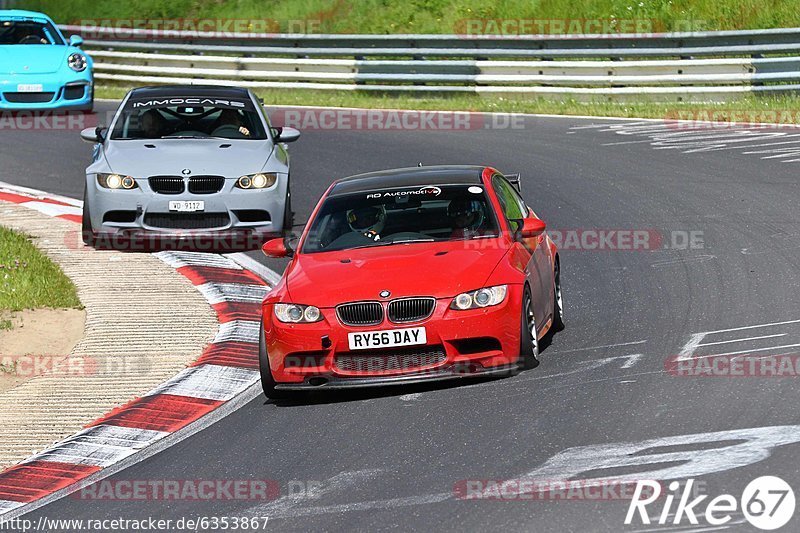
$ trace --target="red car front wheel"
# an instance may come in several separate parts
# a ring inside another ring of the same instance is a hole
[[[538,358],[539,348],[535,317],[530,289],[526,285],[523,296],[521,310],[520,353],[519,364],[522,370],[534,368],[539,364]]]
[[[551,330],[554,332],[562,331],[565,327],[564,318],[562,290],[560,279],[560,262],[557,258],[554,267],[554,297],[553,318]]]

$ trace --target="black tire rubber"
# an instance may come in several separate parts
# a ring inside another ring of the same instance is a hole
[[[552,332],[557,332],[562,331],[565,327],[563,308],[563,300],[562,289],[560,279],[560,261],[557,257],[554,267],[554,296],[553,317],[551,329]]]
[[[259,367],[262,387],[265,395],[268,399],[276,400],[287,399],[290,395],[288,392],[275,389],[276,383],[272,375],[269,365],[262,322],[259,325],[260,332],[259,337]]]
[[[291,199],[290,184],[287,184],[287,190],[285,206],[283,229],[283,236],[290,236],[293,230],[294,219],[294,215],[291,204]]]
[[[533,328],[535,331],[535,317],[532,310],[532,298],[530,289],[526,284],[521,304],[520,347],[520,353],[518,365],[520,369],[525,370],[534,368],[539,365],[538,356],[538,347],[539,345],[537,335],[532,334],[531,327],[531,319],[533,322]]]
[[[81,227],[81,234],[83,243],[87,246],[95,247],[97,236],[92,229],[90,214],[87,199],[87,193],[84,191],[83,202],[82,220]]]

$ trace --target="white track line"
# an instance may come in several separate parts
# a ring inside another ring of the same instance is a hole
[[[56,217],[66,215],[71,215],[82,216],[82,209],[79,207],[61,205],[33,200],[28,202],[24,202],[24,206],[35,210],[47,216]]]
[[[706,343],[702,343],[695,345],[698,347],[724,344],[740,342],[745,342],[763,339],[781,337],[788,335],[785,333],[776,334],[760,336],[741,338],[733,339],[729,340],[712,342]]]
[[[6,500],[0,500],[0,515],[3,515],[5,513],[10,513],[14,509],[15,509],[27,504],[19,502]],[[5,517],[4,520],[8,520]]]
[[[224,283],[210,282],[195,286],[211,305],[226,302],[240,302],[261,303],[271,288],[261,285],[250,285],[234,283]]]
[[[736,355],[751,353],[776,350],[789,348],[800,347],[800,342],[795,344],[791,344],[779,346],[760,348],[725,353],[705,355],[695,356],[691,357],[692,359],[696,359],[712,357],[718,357]]]
[[[641,341],[636,341],[604,345],[573,349],[565,350],[560,350],[557,352],[553,352],[559,354],[564,353],[568,353],[582,351],[586,351],[598,349],[609,348],[642,344],[649,342],[646,340],[639,340]]]
[[[150,396],[161,394],[166,394],[205,399],[221,401],[228,401],[236,396],[259,380],[259,372],[255,370],[224,366],[207,364],[186,369],[165,383],[145,395]]]
[[[43,192],[45,191],[38,190],[0,181],[0,190],[4,190],[32,197],[33,199],[40,198],[47,198],[77,207],[82,207],[83,203],[81,200],[78,200],[64,196],[53,194]]]
[[[192,252],[164,251],[153,254],[166,263],[174,268],[189,267],[193,266],[223,268],[235,270],[242,270],[241,266],[231,260],[219,255],[201,252]]]
[[[280,282],[281,276],[245,253],[239,251],[238,253],[224,254],[225,257],[235,262],[245,269],[250,271],[258,275],[267,282],[270,287],[274,287]]]
[[[708,335],[712,334],[746,330],[749,329],[763,328],[768,327],[789,324],[800,323],[800,319],[796,319],[798,320],[793,320],[777,322],[761,324],[747,326],[734,328],[725,329],[702,332],[704,335]]]
[[[259,384],[254,384],[230,401],[225,403],[193,423],[159,440],[147,447],[115,464],[101,470],[74,484],[32,502],[23,504],[25,507],[14,508],[2,516],[2,520],[7,520],[27,514],[47,505],[83,488],[96,483],[145,460],[183,441],[232,414],[245,405],[262,395],[262,390]],[[0,513],[3,508],[3,504],[0,500]]]
[[[49,449],[25,460],[23,464],[36,460],[64,463],[90,465],[101,467],[106,467],[123,459],[169,434],[162,431],[107,425],[102,425],[89,428],[71,437]]]
[[[229,322],[221,324],[217,334],[212,343],[219,343],[227,341],[236,341],[257,344],[259,340],[259,333],[260,321],[255,321],[234,320]]]
[[[213,411],[178,431],[171,433],[109,425],[101,425],[89,428],[64,440],[27,461],[39,459],[103,466],[101,470],[76,483],[31,502],[23,503],[0,499],[0,514],[5,521],[27,514],[82,488],[95,483],[142,461],[210,426],[241,408],[261,394],[257,371],[216,365],[200,365],[186,370],[160,387],[185,396],[206,397],[225,401]],[[243,270],[236,262],[223,256],[189,252],[162,252],[155,255],[174,267],[193,266],[213,267]],[[11,185],[4,187],[0,181],[0,189],[33,197],[32,201],[22,204],[46,204],[35,199],[40,198],[58,199],[77,209],[83,202],[67,198],[61,199],[43,192]],[[257,341],[258,322],[236,321],[221,326],[231,337],[241,339],[252,337],[251,328],[255,325]],[[68,211],[48,211],[52,215],[75,213]],[[263,266],[256,274],[264,276],[266,270]],[[275,279],[279,276],[273,272],[269,278]],[[164,392],[155,390],[151,394]]]

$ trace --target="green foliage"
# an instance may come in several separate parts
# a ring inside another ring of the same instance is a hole
[[[517,21],[522,20],[533,21],[547,33],[560,33],[559,28],[568,27],[569,22],[584,19],[617,20],[620,28],[625,21],[643,24],[653,31],[681,31],[767,28],[800,26],[800,11],[795,0],[597,0],[590,2],[581,0],[241,0],[18,0],[18,7],[46,12],[61,23],[95,20],[226,19],[270,21],[270,31],[299,31],[342,33],[458,33],[465,20],[499,19]]]
[[[18,311],[26,309],[47,308],[80,308],[81,304],[79,300],[74,286],[57,265],[36,248],[29,237],[0,226],[0,311]],[[0,328],[12,327],[4,319],[0,324]]]

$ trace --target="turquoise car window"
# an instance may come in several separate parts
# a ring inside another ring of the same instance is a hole
[[[59,33],[53,25],[48,22],[23,19],[15,19],[13,20],[0,20],[0,45],[34,45],[39,44],[64,45],[65,43]]]

